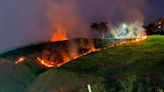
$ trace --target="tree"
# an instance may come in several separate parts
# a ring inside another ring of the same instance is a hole
[[[105,32],[106,34],[108,30],[107,22],[100,22],[99,27],[99,31],[102,32],[102,37],[104,40],[105,36]]]
[[[102,38],[104,39],[105,38],[105,34],[108,30],[108,26],[106,25],[109,23],[105,22],[101,22],[97,23],[99,22],[95,22],[93,23],[92,23],[90,27],[92,28],[90,29],[94,29],[92,30],[100,32],[102,33]]]
[[[154,34],[164,34],[164,18],[160,18],[160,19],[153,22],[146,26],[143,27],[146,29],[146,33],[149,35]]]

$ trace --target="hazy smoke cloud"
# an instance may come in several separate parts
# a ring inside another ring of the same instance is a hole
[[[82,1],[76,0],[49,0],[49,9],[48,14],[54,29],[52,30],[55,30],[55,27],[59,25],[65,27],[70,37],[89,37],[90,35],[90,31],[89,27],[92,22],[106,21],[110,24],[115,24],[119,23],[123,21],[129,22],[138,21],[144,21],[144,17],[143,13],[144,7],[148,6],[147,5],[147,1],[145,0],[80,0]]]
[[[2,51],[6,49],[11,49],[11,48],[23,45],[29,44],[33,42],[43,41],[45,39],[49,36],[48,27],[48,22],[46,18],[46,14],[47,8],[45,0],[13,0],[15,1],[7,0],[0,0],[0,51]]]
[[[145,12],[147,9],[151,9],[153,8],[148,8],[150,4],[149,5],[148,0],[1,0],[0,3],[0,41],[1,45],[0,47],[0,51],[2,51],[6,49],[10,49],[14,47],[41,41],[48,40],[53,32],[55,31],[56,27],[56,26],[60,26],[65,27],[66,30],[69,38],[80,37],[87,37],[91,36],[89,26],[92,22],[101,21],[105,21],[109,22],[114,25],[123,21],[125,22],[125,21],[129,22],[137,20],[144,21],[144,17],[148,17],[149,16],[145,16]]]

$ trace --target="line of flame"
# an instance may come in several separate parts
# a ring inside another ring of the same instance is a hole
[[[63,62],[59,64],[52,62],[47,61],[42,59],[39,57],[37,57],[37,62],[38,60],[40,64],[46,67],[50,68],[55,67],[59,67],[69,62],[70,61],[74,60],[78,58],[86,55],[90,53],[99,51],[104,49],[108,49],[113,47],[118,46],[129,43],[134,42],[135,42],[135,43],[146,39],[147,37],[148,36],[143,36],[145,37],[133,39],[124,41],[114,44],[111,45],[102,49],[94,49],[96,48],[89,50],[91,51],[89,51],[85,53],[74,57],[70,59],[67,59]],[[17,61],[14,63],[17,64],[24,61],[25,59],[25,57],[19,57]]]

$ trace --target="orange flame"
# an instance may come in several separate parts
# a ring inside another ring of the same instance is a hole
[[[61,41],[69,39],[67,37],[66,29],[62,26],[58,26],[52,36],[50,40],[51,42],[60,41]]]
[[[147,37],[147,35],[144,36],[140,38],[137,38],[131,41],[134,42],[138,42],[146,39]]]
[[[72,47],[71,52],[67,53],[66,53],[63,51],[60,52],[60,54],[62,58],[62,61],[64,62],[57,62],[57,59],[56,61],[57,57],[56,59],[54,58],[51,60],[48,58],[54,57],[53,54],[51,53],[50,55],[50,52],[46,50],[44,51],[42,57],[40,58],[41,57],[37,57],[37,59],[41,65],[42,65],[49,68],[54,67],[59,67],[64,64],[69,62],[70,61],[74,60],[78,58],[88,54],[92,52],[98,51],[99,50],[95,48],[94,45],[93,41],[88,41],[87,47],[88,51],[79,55],[78,50],[78,48]]]
[[[94,46],[94,45],[93,41],[89,41],[87,45],[88,51],[79,55],[77,51],[76,53],[76,50],[72,52],[68,53],[62,52],[61,50],[61,54],[60,52],[62,59],[63,57],[63,62],[55,62],[59,60],[55,60],[54,56],[53,58],[54,55],[52,54],[51,56],[51,54],[48,50],[44,50],[43,53],[44,54],[40,57],[37,57],[37,61],[40,62],[38,63],[48,68],[57,67],[59,67],[64,64],[69,62],[70,61],[74,60],[78,58],[86,55],[90,53],[102,50],[103,49],[96,49]],[[147,37],[146,35],[141,38],[137,38],[124,41],[114,44],[111,45],[107,47],[103,48],[104,49],[112,48],[113,47],[118,46],[129,43],[134,42],[135,42],[135,43],[146,39]],[[27,57],[22,57],[24,56],[20,57],[19,57],[17,61],[14,63],[17,64],[24,61],[26,58]]]
[[[46,59],[44,58],[46,57],[42,56],[43,58],[42,59],[39,57],[37,57],[37,59],[40,63],[41,64],[45,66],[46,67],[50,68],[55,67],[59,67],[64,64],[69,62],[70,61],[74,60],[78,58],[86,55],[93,52],[100,51],[101,49],[97,49],[95,48],[93,43],[91,42],[89,42],[88,47],[89,49],[90,50],[84,53],[79,55],[76,53],[70,53],[71,55],[71,57],[70,57],[64,53],[62,53],[63,61],[65,62],[57,63],[53,62]],[[129,43],[134,42],[138,42],[146,39],[147,38],[146,34],[145,36],[141,38],[137,38],[133,39],[120,42],[116,44],[111,45],[105,48],[102,48],[105,49],[111,48],[117,46],[118,46]]]
[[[117,46],[124,45],[122,44],[132,43],[130,42],[136,43],[141,41],[147,39],[147,35],[144,36],[140,38],[137,38],[123,41],[119,42],[120,43],[113,44],[109,46],[104,48],[105,49],[111,48]]]
[[[41,64],[45,66],[46,67],[50,68],[55,66],[57,65],[53,62],[50,62],[42,59],[39,57],[37,57],[37,59],[40,63]]]
[[[26,58],[27,57],[22,57],[24,56],[20,57],[16,60],[15,64],[17,64],[23,62]]]
[[[65,64],[69,62],[70,61],[74,60],[78,58],[86,55],[92,52],[95,52],[99,50],[95,50],[93,51],[89,51],[83,54],[76,56],[75,56],[71,58],[66,57],[64,58],[64,62],[60,63],[58,63],[58,64],[53,62],[47,61],[43,59],[42,59],[39,57],[37,57],[37,59],[40,63],[41,64],[46,67],[50,68],[55,67],[60,67],[60,66]]]

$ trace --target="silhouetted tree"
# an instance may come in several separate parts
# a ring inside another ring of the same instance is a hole
[[[94,29],[92,30],[100,32],[102,33],[102,38],[104,39],[105,38],[105,34],[108,30],[107,22],[103,22],[97,23],[99,22],[96,22],[92,23],[90,27],[92,28],[90,29]]]
[[[146,26],[143,27],[147,30],[148,31],[146,31],[148,35],[155,34],[164,34],[164,18],[160,18],[160,19],[153,22]]]
[[[102,32],[102,38],[105,38],[105,33],[107,33],[108,29],[107,23],[105,22],[100,22],[99,27],[99,31]]]

